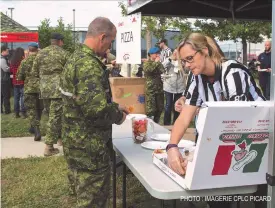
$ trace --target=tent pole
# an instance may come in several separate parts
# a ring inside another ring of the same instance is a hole
[[[274,123],[275,117],[275,101],[274,103],[275,97],[275,60],[274,56],[275,50],[275,0],[272,0],[272,50],[273,48],[271,59],[271,70],[272,68],[271,75],[270,93],[270,97],[272,104],[272,108],[270,114],[270,123],[271,127],[270,132],[269,149],[268,156],[268,172],[267,176],[268,188],[268,196],[270,196],[271,200],[267,202],[267,208],[274,208],[275,206],[275,154],[275,146],[274,137],[275,121]],[[269,176],[271,180],[269,182]]]

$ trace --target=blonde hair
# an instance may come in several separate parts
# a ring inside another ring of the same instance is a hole
[[[222,63],[225,56],[224,55],[222,51],[214,39],[208,36],[206,36],[200,33],[192,33],[188,35],[180,42],[180,43],[178,47],[178,51],[186,44],[190,44],[194,50],[201,52],[203,49],[207,48],[208,50],[209,56],[213,61],[216,64],[220,64]]]

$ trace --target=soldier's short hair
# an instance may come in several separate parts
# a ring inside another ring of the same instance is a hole
[[[102,17],[97,17],[91,22],[88,28],[87,35],[88,36],[90,36],[95,37],[104,33],[108,35],[110,35],[115,27],[115,26],[108,18]]]

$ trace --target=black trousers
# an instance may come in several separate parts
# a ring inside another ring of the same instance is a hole
[[[263,93],[264,97],[268,100],[270,100],[270,87],[271,77],[269,72],[259,72],[259,83]]]
[[[4,108],[5,109],[5,113],[10,113],[11,111],[10,101],[11,93],[11,84],[8,82],[3,82],[5,83],[1,83],[1,112],[4,112]]]
[[[173,112],[173,120],[172,125],[175,122],[178,117],[180,113],[176,112],[174,107],[175,103],[182,95],[182,93],[174,94],[175,93],[170,93],[165,91],[165,96],[166,102],[165,106],[164,121],[164,125],[171,125],[171,117]]]

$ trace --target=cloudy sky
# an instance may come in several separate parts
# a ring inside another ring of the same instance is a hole
[[[2,0],[0,3],[1,12],[6,13],[10,16],[10,10],[7,8],[14,8],[13,13],[13,19],[23,25],[28,27],[33,26],[39,26],[42,19],[49,18],[51,21],[53,27],[56,23],[58,18],[63,17],[65,23],[72,24],[73,20],[73,9],[75,9],[75,17],[76,27],[87,27],[94,18],[98,16],[104,16],[110,18],[114,23],[118,22],[121,15],[121,11],[118,5],[119,1],[113,0],[105,0],[97,1],[93,0],[79,1],[40,1],[28,0],[20,1]]]

